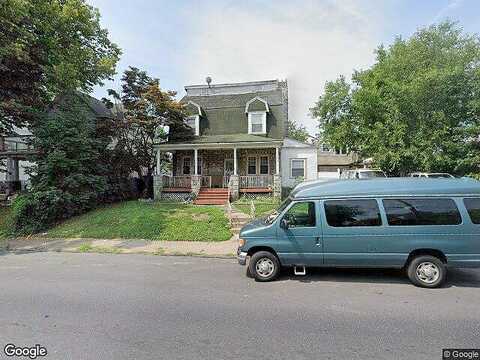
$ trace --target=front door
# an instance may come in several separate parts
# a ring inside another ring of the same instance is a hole
[[[321,227],[317,201],[306,201],[302,202],[294,202],[283,216],[279,223],[280,225],[277,231],[278,239],[278,253],[283,265],[300,265],[319,266],[323,264],[323,257]]]
[[[225,159],[224,164],[224,176],[228,176],[233,175],[234,169],[234,163],[233,159]]]
[[[233,175],[234,171],[234,163],[233,159],[225,159],[224,164],[224,170],[223,185],[224,187],[228,187],[229,180],[231,175]]]

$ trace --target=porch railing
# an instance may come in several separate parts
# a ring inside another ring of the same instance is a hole
[[[191,188],[191,176],[163,176],[162,181],[163,187],[166,188]]]
[[[268,188],[273,186],[273,176],[271,175],[250,175],[246,176],[240,176],[240,189],[257,188]]]

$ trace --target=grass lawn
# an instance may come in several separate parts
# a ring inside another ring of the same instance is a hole
[[[10,232],[10,208],[6,207],[0,207],[0,241],[1,241],[7,237],[9,237],[8,236]]]
[[[279,203],[278,201],[271,199],[273,200],[258,199],[260,200],[253,200],[255,208],[255,217],[265,215],[269,213],[278,207]],[[238,210],[246,214],[251,215],[251,200],[242,200],[242,199],[233,203],[233,206]]]
[[[100,208],[80,216],[70,219],[48,231],[46,236],[52,238],[83,238],[114,239],[118,238],[131,239],[207,241],[224,241],[232,238],[227,219],[222,208],[213,206],[198,206],[173,203],[158,202],[154,203],[145,203],[137,201],[130,201]]]

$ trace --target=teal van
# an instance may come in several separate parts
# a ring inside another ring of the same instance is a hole
[[[418,286],[432,288],[441,286],[445,280],[447,267],[480,267],[480,182],[473,180],[455,179],[401,178],[360,180],[340,180],[324,182],[312,182],[298,185],[277,210],[266,218],[258,219],[243,227],[240,233],[238,260],[241,265],[248,265],[248,273],[259,281],[270,281],[277,277],[281,267],[294,267],[296,274],[304,273],[306,267],[334,267],[405,268],[411,282]]]

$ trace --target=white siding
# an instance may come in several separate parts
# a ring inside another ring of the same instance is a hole
[[[313,146],[301,146],[292,144],[288,144],[291,145],[281,148],[281,165],[282,187],[294,187],[300,180],[291,177],[291,159],[305,159],[305,176],[304,181],[315,180],[317,179],[317,149]]]

